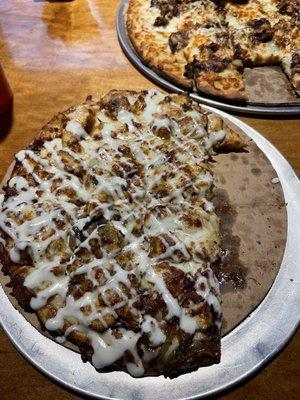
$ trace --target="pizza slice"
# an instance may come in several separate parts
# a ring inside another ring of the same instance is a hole
[[[192,31],[190,43],[183,51],[185,51],[187,63],[185,67],[185,76],[191,79],[195,82],[195,88],[200,92],[206,93],[210,95],[221,96],[231,99],[245,100],[246,97],[241,69],[242,65],[241,60],[236,58],[225,26],[224,15],[216,5],[212,2],[208,2],[197,4],[197,9],[189,12],[183,19],[180,24],[181,29],[188,32]]]
[[[179,48],[183,48],[189,40],[183,35],[179,38],[177,45],[170,43],[170,35],[180,30],[178,27],[180,21],[179,16],[179,10],[175,2],[167,2],[148,0],[136,0],[130,2],[128,8],[127,27],[127,31],[132,44],[145,63],[162,75],[186,88],[190,89],[194,86],[192,80],[183,75],[186,62],[184,54],[173,51],[174,47]]]
[[[262,3],[258,0],[250,0],[245,4],[227,2],[225,7],[226,13],[226,21],[228,25],[228,30],[236,52],[242,59],[244,65],[249,66],[267,65],[280,62],[281,54],[280,50],[273,40],[275,30],[274,26],[276,22],[270,18],[269,13],[264,10]]]
[[[228,2],[225,7],[226,13],[226,21],[228,25],[228,30],[236,53],[242,60],[244,66],[251,66],[280,65],[291,81],[296,90],[299,90],[299,55],[300,45],[299,22],[297,23],[299,12],[296,6],[298,0],[287,2],[275,0],[250,0],[245,4]]]

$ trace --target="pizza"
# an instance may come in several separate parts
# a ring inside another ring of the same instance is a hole
[[[0,209],[0,258],[3,272],[9,276],[12,293],[23,309],[36,315],[42,327],[52,334],[60,344],[75,343],[85,360],[89,360],[97,369],[124,369],[134,376],[163,374],[169,376],[220,361],[220,332],[222,321],[218,284],[212,265],[218,265],[220,254],[219,220],[212,205],[213,189],[212,155],[218,152],[242,149],[245,145],[243,139],[220,117],[203,109],[184,95],[167,95],[155,90],[138,92],[128,91],[112,91],[96,101],[91,96],[83,103],[57,115],[40,131],[28,147],[16,154],[15,164],[1,196]]]
[[[244,67],[280,65],[292,84],[296,93],[300,94],[300,0],[130,0],[127,12],[127,30],[130,39],[141,60],[161,75],[187,89],[228,99],[247,101],[247,96],[243,76]]]

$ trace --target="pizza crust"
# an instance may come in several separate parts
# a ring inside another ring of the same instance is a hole
[[[245,90],[243,86],[239,88],[235,89],[233,88],[223,89],[224,86],[228,86],[226,79],[223,85],[222,79],[206,79],[201,76],[196,79],[196,87],[198,91],[212,96],[223,97],[230,100],[237,100],[244,101],[248,100]],[[218,84],[220,88],[215,88],[216,84]],[[209,82],[212,81],[212,83]]]

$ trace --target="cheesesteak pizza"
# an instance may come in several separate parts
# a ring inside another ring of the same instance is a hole
[[[23,309],[35,313],[42,327],[54,335],[59,343],[74,343],[85,358],[98,369],[109,368],[126,370],[134,376],[163,374],[169,376],[220,361],[220,332],[222,320],[218,286],[212,267],[220,258],[219,221],[211,201],[213,192],[212,155],[217,152],[241,149],[245,144],[240,136],[220,117],[203,109],[184,95],[166,95],[154,90],[140,92],[126,91],[112,91],[98,101],[89,98],[83,103],[55,116],[38,134],[29,146],[17,154],[13,170],[3,190],[0,206],[0,257],[3,272],[10,276],[12,293]]]
[[[300,94],[300,0],[294,0],[130,0],[127,15],[127,29],[130,40],[143,62],[170,80],[188,89],[233,100],[247,100],[243,77],[243,71],[245,67],[280,65],[292,84],[296,93]]]

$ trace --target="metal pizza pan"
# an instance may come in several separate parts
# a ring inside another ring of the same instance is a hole
[[[138,69],[152,81],[172,92],[177,93],[187,93],[193,100],[203,104],[225,110],[231,112],[238,113],[262,115],[275,117],[286,116],[300,116],[300,104],[270,105],[257,105],[245,103],[231,102],[225,100],[209,98],[199,93],[189,92],[177,85],[169,81],[160,75],[143,63],[133,47],[127,33],[126,24],[126,11],[128,3],[128,0],[123,0],[120,4],[117,12],[116,21],[116,28],[119,42],[124,52],[128,58],[134,65]]]
[[[28,361],[48,377],[63,386],[83,395],[98,399],[147,400],[169,400],[171,392],[174,400],[187,400],[198,399],[224,391],[241,382],[259,369],[279,351],[291,338],[299,323],[299,315],[298,311],[300,298],[299,274],[300,270],[300,233],[298,225],[300,218],[300,187],[299,180],[289,164],[276,148],[254,129],[232,116],[210,107],[206,107],[225,118],[238,127],[255,142],[272,164],[281,184],[286,204],[287,218],[287,240],[284,254],[278,274],[268,294],[256,309],[238,326],[222,338],[222,356],[220,364],[202,368],[189,374],[185,374],[173,379],[166,378],[162,376],[156,377],[133,378],[129,374],[119,371],[100,373],[89,363],[83,363],[80,355],[47,338],[28,322],[12,305],[1,286],[0,287],[0,324],[13,344]]]

